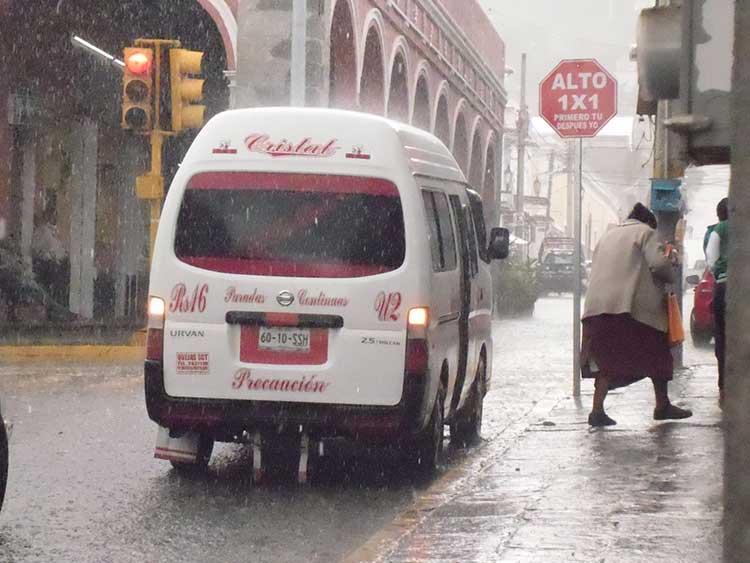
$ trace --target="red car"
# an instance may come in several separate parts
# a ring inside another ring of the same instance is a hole
[[[714,329],[713,306],[713,293],[715,282],[714,277],[709,269],[706,269],[701,279],[697,275],[689,276],[686,281],[691,284],[696,286],[695,290],[693,307],[690,318],[690,331],[693,342],[695,346],[706,345],[712,340]]]

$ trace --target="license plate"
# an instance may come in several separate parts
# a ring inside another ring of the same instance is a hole
[[[260,327],[258,339],[258,348],[264,350],[299,352],[309,352],[310,348],[310,333],[309,329],[284,327]]]

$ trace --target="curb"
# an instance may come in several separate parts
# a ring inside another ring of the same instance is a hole
[[[145,350],[143,346],[131,345],[41,345],[35,346],[0,346],[0,358],[6,361],[17,362],[27,362],[44,361],[48,362],[59,361],[136,361],[143,360],[145,356]]]

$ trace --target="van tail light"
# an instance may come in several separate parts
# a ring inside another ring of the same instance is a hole
[[[427,343],[427,330],[429,323],[429,309],[424,307],[414,308],[409,310],[407,318],[407,333],[406,348],[405,371],[406,375],[415,375],[422,376],[427,373],[429,355]]]
[[[147,333],[146,360],[161,361],[163,360],[164,327],[165,319],[165,303],[163,299],[152,296],[149,298],[148,309]]]

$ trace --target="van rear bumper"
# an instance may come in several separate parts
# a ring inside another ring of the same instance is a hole
[[[309,432],[322,437],[345,436],[370,439],[374,441],[408,437],[419,431],[426,425],[430,409],[427,405],[426,397],[427,377],[406,376],[401,400],[396,406],[341,405],[328,404],[171,397],[165,392],[162,362],[146,360],[144,370],[145,398],[149,417],[159,425],[175,430],[189,430],[211,434],[217,439],[229,440],[245,431],[260,429],[276,430],[281,424],[294,428],[301,425]]]

